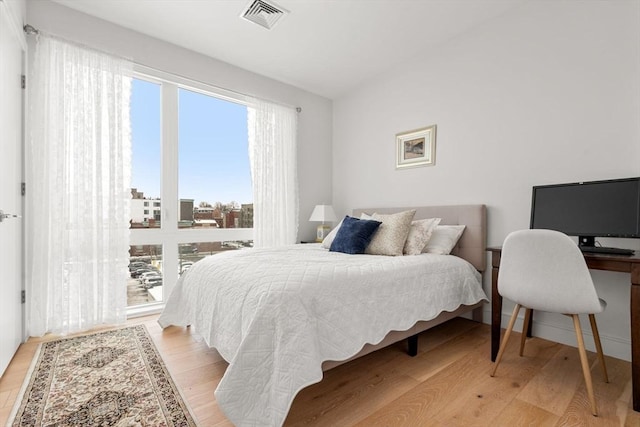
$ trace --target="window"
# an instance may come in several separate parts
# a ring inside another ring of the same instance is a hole
[[[131,103],[132,153],[131,263],[148,262],[160,267],[162,279],[153,279],[154,286],[137,281],[137,285],[130,280],[127,285],[130,294],[128,305],[140,311],[160,305],[180,275],[196,261],[208,255],[252,246],[253,230],[253,206],[248,154],[247,109],[242,100],[210,87],[151,70],[145,70],[146,74],[138,74],[133,82]]]
[[[162,278],[162,245],[136,245],[130,247],[130,260],[129,267],[130,277],[127,283],[128,306],[143,305],[163,300],[162,291],[163,287]]]
[[[240,226],[238,219],[242,215],[242,209],[252,209],[252,192],[248,153],[247,109],[245,105],[231,102],[207,94],[181,88],[178,90],[179,120],[178,170],[180,215],[178,219],[180,227],[201,227],[236,228]],[[243,228],[251,228],[252,224],[245,223]]]
[[[149,200],[160,199],[161,167],[161,116],[160,103],[161,87],[159,83],[135,78],[132,83],[131,106],[132,170],[131,176],[132,182],[131,218],[130,225],[131,229],[147,229],[160,227],[160,218],[149,218],[148,214]]]

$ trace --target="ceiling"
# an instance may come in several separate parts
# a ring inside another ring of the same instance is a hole
[[[418,55],[425,56],[431,47],[441,44],[479,24],[521,4],[524,0],[276,0],[276,5],[289,11],[270,31],[239,17],[251,0],[53,0],[65,6],[142,33],[215,58],[251,71],[332,99],[339,97],[360,84],[394,67],[400,66]]]

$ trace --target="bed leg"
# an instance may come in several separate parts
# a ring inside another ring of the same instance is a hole
[[[476,322],[483,323],[483,307],[481,306],[472,311],[472,320]]]
[[[418,352],[418,334],[411,336],[407,339],[408,345],[408,355],[412,357],[416,356]]]

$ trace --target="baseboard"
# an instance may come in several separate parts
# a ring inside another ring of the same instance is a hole
[[[127,318],[129,319],[151,315],[161,313],[163,309],[164,303],[160,302],[156,302],[154,303],[137,306],[127,308]]]

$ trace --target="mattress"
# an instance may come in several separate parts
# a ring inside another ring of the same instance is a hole
[[[322,361],[344,360],[359,352],[366,343],[377,344],[392,330],[405,331],[420,320],[431,320],[444,311],[453,311],[462,305],[472,305],[487,299],[481,287],[481,276],[471,264],[457,256],[428,254],[394,257],[366,255],[350,255],[328,251],[316,243],[275,248],[231,251],[208,257],[198,262],[182,276],[174,288],[159,319],[161,327],[191,325],[210,347],[216,348],[229,365],[215,392],[218,405],[236,426],[281,426],[294,398],[301,389],[322,379]]]

